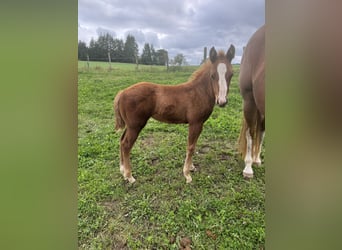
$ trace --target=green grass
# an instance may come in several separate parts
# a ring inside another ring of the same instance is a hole
[[[131,156],[133,175],[136,179],[136,183],[130,184],[124,181],[119,169],[119,140],[121,133],[114,132],[114,126],[112,102],[117,92],[139,81],[149,81],[164,84],[177,84],[187,80],[196,67],[189,66],[179,71],[166,71],[165,67],[139,65],[138,69],[132,64],[112,63],[112,69],[108,70],[108,63],[91,62],[89,70],[84,62],[79,62],[78,97],[78,156],[79,160],[78,175],[79,190],[78,207],[78,236],[80,249],[179,249],[181,239],[185,237],[190,238],[192,249],[263,249],[265,244],[265,170],[264,165],[254,168],[255,176],[253,180],[244,180],[242,176],[243,163],[236,149],[236,143],[240,129],[242,113],[242,103],[238,88],[238,76],[239,66],[234,66],[235,72],[230,89],[228,106],[224,108],[215,107],[211,116],[207,121],[198,142],[193,160],[198,170],[192,173],[193,182],[186,185],[182,170],[186,152],[187,134],[187,125],[173,125],[162,123],[151,119],[141,133],[133,148]]]

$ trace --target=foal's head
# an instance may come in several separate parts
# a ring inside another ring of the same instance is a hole
[[[216,104],[217,104],[221,107],[225,106],[227,102],[226,96],[228,95],[230,82],[233,75],[233,71],[232,67],[231,62],[235,55],[235,48],[232,44],[226,53],[226,55],[222,50],[217,53],[214,47],[211,48],[209,56],[211,62],[210,77],[211,84],[213,85],[216,100]]]

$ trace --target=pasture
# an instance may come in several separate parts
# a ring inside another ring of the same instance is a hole
[[[78,213],[78,249],[183,249],[184,242],[190,240],[190,249],[264,249],[265,241],[265,166],[254,167],[254,180],[243,180],[242,173],[244,163],[237,151],[237,141],[240,130],[242,115],[242,99],[239,93],[238,84],[239,65],[234,65],[234,75],[231,82],[227,106],[223,108],[215,107],[211,116],[205,123],[198,141],[193,161],[197,169],[192,175],[193,182],[187,185],[182,172],[186,151],[188,127],[185,123],[179,125],[162,123],[151,119],[140,133],[131,153],[132,169],[136,182],[131,184],[124,180],[119,170],[119,141],[122,132],[114,132],[113,100],[118,91],[140,81],[149,81],[162,84],[178,84],[186,81],[197,67],[189,66],[167,72],[165,67],[140,65],[126,64],[112,63],[110,71],[107,63],[91,62],[88,70],[86,62],[79,62],[78,73]]]

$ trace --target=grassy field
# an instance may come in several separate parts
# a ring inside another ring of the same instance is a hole
[[[243,163],[236,149],[236,143],[241,125],[242,109],[241,97],[238,90],[238,78],[239,66],[234,66],[235,74],[232,80],[229,96],[229,104],[223,108],[215,107],[211,116],[204,125],[203,131],[198,141],[193,161],[198,170],[192,174],[193,182],[186,185],[182,170],[186,152],[187,134],[187,125],[170,125],[150,119],[133,148],[131,156],[133,176],[137,179],[133,185],[125,182],[119,170],[119,139],[122,134],[114,131],[114,126],[112,102],[117,92],[139,81],[150,81],[163,84],[174,84],[185,82],[196,68],[192,66],[167,72],[165,67],[140,65],[136,70],[136,65],[112,63],[110,71],[107,63],[91,62],[89,70],[86,62],[79,62],[78,93],[78,182],[79,186],[78,203],[78,238],[79,249],[183,249],[186,240],[191,240],[190,249],[264,249],[265,241],[265,166],[255,167],[255,178],[249,181],[242,178]]]

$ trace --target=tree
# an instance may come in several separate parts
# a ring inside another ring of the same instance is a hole
[[[131,35],[128,35],[125,42],[124,47],[124,61],[130,63],[135,63],[138,56],[138,46],[136,42],[135,37]]]
[[[175,59],[171,60],[171,64],[176,65],[174,66],[179,66],[186,65],[187,63],[185,56],[182,54],[178,54],[173,58]]]
[[[79,41],[78,44],[78,60],[87,60],[88,50],[88,48],[85,42],[81,41]]]
[[[97,42],[99,45],[101,57],[101,61],[107,61],[107,59],[110,64],[111,60],[112,56],[113,58],[113,54],[115,46],[114,40],[112,36],[108,33],[107,33],[100,35],[97,41]]]
[[[152,43],[150,47],[151,53],[151,64],[153,65],[157,65],[156,52]]]
[[[93,37],[91,40],[88,48],[85,42],[79,40],[78,52],[78,56],[79,60],[88,60],[87,56],[89,55],[89,59],[95,61],[113,61],[120,62],[135,63],[138,58],[138,44],[137,44],[134,36],[128,35],[125,42],[121,39],[115,39],[108,33],[104,34],[101,34],[96,41]],[[144,64],[153,65],[168,65],[168,53],[166,50],[162,49],[155,51],[153,44],[145,43],[141,57],[140,62]],[[182,65],[186,64],[185,57],[181,54],[176,56],[174,61],[176,65]]]
[[[90,59],[93,60],[97,61],[101,59],[102,55],[101,57],[101,50],[98,42],[93,39],[95,38],[91,38],[91,40],[89,44],[89,48],[88,50]]]
[[[141,56],[141,62],[142,64],[151,65],[152,63],[151,49],[149,44],[147,43],[145,43]]]
[[[114,55],[115,43],[113,38],[109,33],[105,33],[100,35],[97,40],[98,52],[99,53],[98,56],[99,56],[98,60],[103,61],[107,61],[111,62],[111,59]]]
[[[124,43],[122,39],[115,39],[114,42],[114,48],[113,57],[114,61],[121,62],[125,61],[124,60]]]
[[[168,52],[166,50],[162,49],[155,51],[155,56],[156,64],[159,65],[166,65],[168,61]]]

